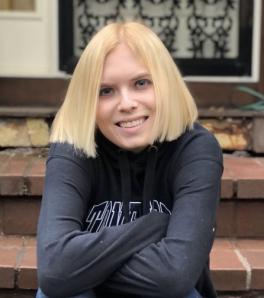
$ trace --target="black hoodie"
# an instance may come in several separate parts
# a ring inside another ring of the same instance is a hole
[[[186,131],[177,140],[155,144],[136,154],[122,150],[106,139],[102,134],[98,133],[96,138],[98,157],[88,159],[83,152],[74,149],[72,145],[55,143],[51,145],[47,162],[46,178],[38,229],[38,274],[39,284],[44,293],[50,297],[69,297],[93,288],[97,298],[124,297],[147,297],[176,298],[185,297],[195,287],[203,297],[216,297],[210,278],[208,266],[209,255],[215,234],[215,225],[216,211],[219,200],[223,162],[221,150],[213,135],[196,123],[194,129]]]

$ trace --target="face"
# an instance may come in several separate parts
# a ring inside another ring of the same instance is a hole
[[[149,71],[129,48],[126,44],[120,44],[107,55],[104,65],[97,109],[96,122],[98,127],[105,137],[120,148],[131,151],[138,152],[142,150],[151,143],[151,131],[153,127],[156,109],[154,89]]]

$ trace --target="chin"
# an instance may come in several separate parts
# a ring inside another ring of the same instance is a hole
[[[125,143],[127,144],[120,144],[119,147],[125,150],[133,152],[137,152],[136,153],[141,151],[145,149],[146,147],[150,145],[150,143],[145,142],[143,143],[129,144]]]

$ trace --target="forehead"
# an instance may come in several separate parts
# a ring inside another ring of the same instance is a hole
[[[117,73],[124,73],[122,74],[141,72],[148,72],[146,67],[143,62],[142,59],[131,50],[127,44],[121,43],[115,48],[107,55],[104,63],[103,74],[102,79],[104,80],[107,76],[107,78],[112,76]]]

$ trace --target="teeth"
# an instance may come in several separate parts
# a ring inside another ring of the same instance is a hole
[[[144,118],[141,118],[141,119],[125,122],[120,122],[119,125],[124,128],[128,128],[135,127],[140,125],[144,122]]]

